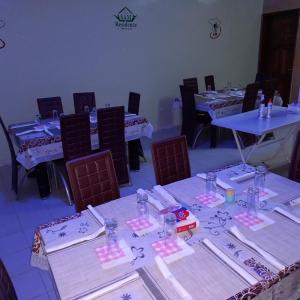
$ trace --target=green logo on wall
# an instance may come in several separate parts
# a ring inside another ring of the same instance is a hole
[[[122,10],[121,9],[117,15],[114,15],[117,20],[115,23],[116,27],[120,28],[121,29],[132,29],[137,27],[137,24],[133,21],[136,19],[137,15],[136,15],[130,10],[126,7],[125,6]]]

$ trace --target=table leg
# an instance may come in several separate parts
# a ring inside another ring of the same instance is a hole
[[[245,161],[247,162],[250,158],[255,149],[258,148],[258,147],[264,139],[266,135],[267,134],[263,134],[259,139],[258,142],[252,145],[249,150],[245,157]]]
[[[49,196],[50,192],[51,192],[50,187],[49,180],[46,163],[41,163],[35,167],[36,173],[36,177],[39,193],[41,198],[45,198],[45,197]]]
[[[246,161],[244,157],[243,152],[241,148],[240,141],[237,134],[236,130],[232,129],[235,140],[236,143],[241,157],[243,163],[246,164]]]
[[[210,148],[216,148],[217,144],[217,134],[218,130],[217,126],[211,125],[210,130]]]
[[[128,142],[128,150],[129,162],[129,166],[130,170],[134,170],[136,171],[140,169],[139,152],[139,145],[138,140],[133,140]]]

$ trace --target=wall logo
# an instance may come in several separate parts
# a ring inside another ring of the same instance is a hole
[[[117,28],[124,29],[133,29],[137,27],[137,23],[135,22],[134,22],[137,16],[131,10],[126,7],[122,8],[117,15],[114,15],[117,20],[116,19],[115,25]]]
[[[216,18],[213,18],[209,20],[209,24],[211,24],[212,28],[211,27],[210,38],[213,39],[218,39],[216,38],[220,37],[222,31],[221,22],[220,20]]]

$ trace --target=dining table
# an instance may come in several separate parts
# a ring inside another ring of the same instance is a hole
[[[264,158],[267,160],[276,160],[276,155],[284,152],[285,158],[289,161],[290,156],[293,143],[300,124],[300,112],[286,108],[288,107],[273,106],[270,118],[265,115],[260,118],[258,109],[213,120],[212,124],[219,127],[231,129],[233,133],[237,147],[239,151],[242,162],[244,163],[248,162],[258,148],[265,147],[265,146],[277,144],[278,146],[274,154],[270,150],[269,157]],[[251,146],[243,149],[239,136],[239,132],[256,135],[257,139]],[[266,138],[268,134],[272,134],[272,139],[268,140]]]
[[[270,172],[265,175],[265,185],[259,192],[259,199],[256,206],[257,214],[248,214],[247,190],[254,182],[255,167],[247,164],[237,164],[214,171],[217,176],[217,195],[212,198],[205,193],[206,174],[201,174],[163,186],[156,186],[148,190],[138,189],[148,195],[149,216],[147,220],[149,226],[144,225],[137,213],[137,194],[129,195],[64,218],[39,226],[36,231],[33,244],[31,262],[32,266],[48,270],[51,274],[58,299],[119,299],[123,300],[144,299],[265,299],[298,299],[300,295],[300,238],[300,184]],[[178,233],[176,238],[171,241],[166,238],[164,216],[171,211],[175,213],[178,224],[193,216],[195,224]],[[108,248],[103,219],[115,218],[118,223],[119,250],[115,253],[112,248]],[[226,195],[228,188],[235,190],[235,199],[227,200]]]
[[[50,189],[46,173],[46,163],[48,163],[63,158],[63,151],[61,139],[60,123],[59,119],[44,119],[39,120],[10,124],[8,129],[17,150],[16,157],[17,160],[27,171],[35,167],[38,175],[38,186],[42,197],[47,195]],[[145,117],[130,113],[125,113],[124,119],[125,131],[125,142],[131,142],[130,149],[133,152],[137,153],[133,147],[136,145],[133,142],[143,137],[152,138],[153,126]],[[97,125],[97,118],[95,114],[91,113],[90,118],[91,148],[94,150],[99,148],[98,132]],[[131,158],[130,162],[134,160]]]

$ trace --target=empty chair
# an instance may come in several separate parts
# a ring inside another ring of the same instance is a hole
[[[70,204],[72,203],[72,199],[71,192],[69,186],[69,182],[65,167],[65,162],[88,155],[92,153],[91,145],[89,113],[82,113],[80,114],[75,114],[62,116],[60,119],[61,135],[64,159],[56,162],[56,166],[68,197],[69,203]]]
[[[244,99],[243,101],[242,112],[245,112],[250,111],[255,109],[257,98],[259,87],[260,86],[256,83],[251,83],[253,84],[248,84],[246,87]]]
[[[3,300],[17,300],[18,298],[14,287],[10,277],[1,259],[0,260],[0,299]]]
[[[187,86],[182,86],[181,84],[180,89],[182,100],[182,121],[181,134],[186,136],[187,143],[190,147],[194,147],[199,136],[203,129],[205,125],[209,124],[209,117],[204,113],[198,115],[196,111],[195,106],[194,92],[192,88]]]
[[[75,205],[77,213],[87,208],[87,205],[95,206],[119,198],[120,196],[117,180],[111,154],[111,151],[103,151],[84,157],[75,159],[67,162],[66,165],[69,177]]]
[[[38,98],[37,101],[40,117],[43,119],[52,118],[53,116],[53,111],[55,110],[57,112],[58,116],[63,113],[63,109],[62,102],[60,97],[49,97],[47,98]]]
[[[128,108],[128,112],[133,114],[137,114],[138,116],[139,112],[140,99],[140,95],[139,93],[131,92],[129,93]]]
[[[206,90],[210,90],[215,91],[215,86],[214,75],[208,75],[204,77],[205,82],[205,86]]]
[[[275,79],[269,79],[271,80],[267,80],[263,81],[262,88],[264,96],[266,106],[270,98],[271,100],[272,98],[272,102],[275,93],[277,82],[277,80]]]
[[[99,145],[100,151],[109,150],[111,151],[115,169],[119,185],[129,183],[129,177],[127,165],[126,150],[125,138],[124,113],[124,106],[117,106],[119,107],[114,107],[99,109],[97,110],[98,124],[98,129]]]
[[[192,88],[193,92],[193,94],[198,94],[199,92],[198,86],[198,82],[196,77],[191,78],[183,79],[183,85],[188,87]]]
[[[152,144],[152,155],[154,168],[156,179],[157,184],[164,185],[180,180],[187,178],[191,176],[190,166],[188,154],[186,136],[181,136],[177,137],[168,139]]]
[[[85,107],[88,107],[90,113],[96,106],[95,97],[95,93],[93,92],[82,92],[80,93],[73,93],[73,97],[74,103],[75,113],[81,113],[85,111]]]
[[[294,147],[291,161],[289,171],[289,179],[299,182],[300,182],[300,131],[299,131],[296,138]]]

